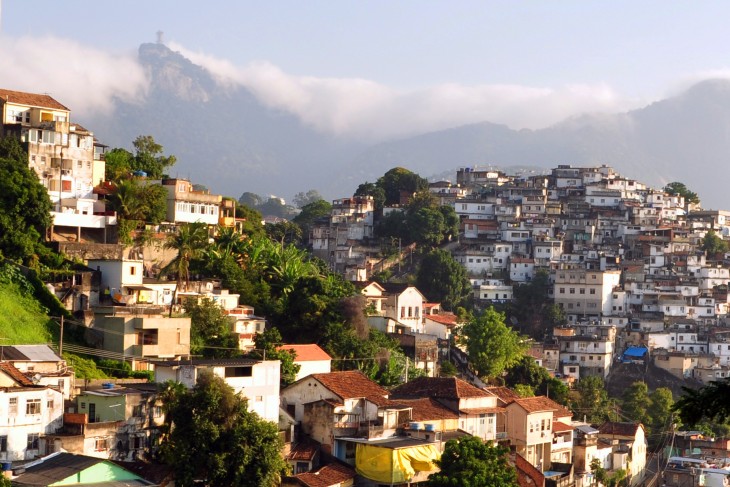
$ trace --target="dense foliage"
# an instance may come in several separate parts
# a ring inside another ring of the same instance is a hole
[[[515,388],[520,387],[525,394],[529,396],[536,395],[544,395],[563,405],[568,405],[570,390],[568,386],[559,379],[552,377],[546,368],[538,365],[533,357],[526,355],[521,358],[517,364],[507,369],[505,376],[505,384],[510,387]]]
[[[0,201],[0,256],[33,266],[39,260],[39,255],[48,252],[41,242],[42,237],[51,224],[51,203],[47,192],[32,169],[28,166],[28,157],[18,140],[13,137],[7,137],[0,140],[0,193],[2,197]]]
[[[465,268],[453,258],[449,252],[437,249],[429,252],[422,257],[416,276],[416,286],[429,300],[442,303],[445,309],[454,310],[459,306],[463,306],[466,302],[471,293],[471,286],[466,274]]]
[[[231,323],[221,307],[210,299],[206,298],[199,301],[192,299],[188,299],[185,304],[185,313],[191,319],[190,342],[190,353],[194,355],[200,355],[211,358],[228,358],[238,355],[238,339],[231,331]]]
[[[105,160],[106,176],[108,180],[117,182],[130,177],[135,172],[139,174],[144,173],[149,179],[159,179],[165,176],[165,172],[177,162],[175,156],[167,156],[163,155],[164,150],[163,146],[156,142],[151,135],[140,135],[133,142],[135,154],[121,148],[115,148],[105,154]]]
[[[440,460],[436,461],[440,471],[429,476],[427,483],[428,487],[518,487],[516,469],[509,463],[508,456],[509,450],[505,447],[482,442],[478,437],[466,436],[458,440],[451,440],[447,442]]]
[[[664,190],[667,194],[672,195],[676,195],[681,196],[685,198],[685,202],[690,204],[699,203],[700,201],[698,194],[694,192],[689,190],[684,183],[678,182],[672,182],[665,186]]]
[[[507,369],[518,364],[528,347],[526,339],[506,325],[504,321],[504,314],[497,312],[494,308],[490,307],[477,317],[473,319],[463,326],[459,339],[466,347],[470,364],[475,370],[478,376],[485,378],[497,378]]]
[[[672,410],[678,412],[682,423],[688,426],[692,426],[697,424],[704,420],[715,422],[722,423],[730,419],[730,378],[726,378],[718,381],[714,381],[707,385],[697,390],[687,388],[683,388],[684,395],[673,405]]]
[[[177,485],[186,486],[196,485],[201,482],[212,487],[237,486],[264,487],[277,485],[286,465],[280,453],[283,446],[276,425],[259,417],[256,413],[248,411],[246,401],[221,379],[210,374],[201,374],[195,387],[190,391],[182,391],[178,388],[168,387],[163,395],[170,432],[164,439],[161,448],[163,458],[174,468]]]

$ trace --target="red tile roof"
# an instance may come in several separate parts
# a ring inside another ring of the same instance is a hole
[[[279,350],[288,350],[293,351],[296,355],[295,362],[305,361],[314,361],[331,360],[332,358],[321,348],[315,344],[294,344],[290,345],[286,344],[276,348]]]
[[[342,465],[334,463],[323,467],[317,471],[299,474],[295,477],[299,482],[308,487],[328,487],[333,486],[354,478],[357,473],[352,469]]]
[[[562,432],[569,431],[573,430],[573,427],[565,423],[558,421],[554,421],[553,424],[553,431],[556,432]]]
[[[517,404],[529,413],[535,412],[550,411],[556,412],[555,416],[562,417],[572,417],[572,414],[563,406],[544,396],[536,396],[538,397],[518,398],[512,401]]]
[[[12,103],[37,107],[70,111],[69,109],[48,95],[44,94],[35,94],[31,93],[0,89],[0,98],[5,101]]]
[[[9,362],[0,362],[0,371],[4,372],[8,376],[13,380],[20,386],[26,387],[27,386],[34,386],[33,382],[28,378],[19,370]]]
[[[393,396],[400,397],[429,397],[451,399],[481,397],[488,397],[492,395],[460,379],[454,377],[446,378],[441,378],[421,377],[399,386],[392,390]]]
[[[417,399],[401,399],[398,402],[408,407],[412,407],[412,421],[426,421],[450,419],[458,419],[459,415],[445,407],[432,398],[421,398]]]
[[[293,446],[287,458],[289,461],[311,461],[315,456],[319,450],[320,446],[319,442],[309,439],[308,439]]]
[[[634,438],[641,423],[615,422],[604,422],[599,428],[599,435],[608,435],[629,437]]]
[[[492,386],[485,389],[487,392],[497,396],[500,401],[505,404],[508,404],[521,397],[517,392],[507,387],[502,387]]]
[[[314,374],[310,376],[320,382],[320,383],[342,399],[357,398],[366,398],[378,405],[386,405],[389,392],[367,377],[361,371],[341,371],[328,373]]]
[[[443,313],[445,314],[440,314],[426,315],[425,318],[432,321],[445,325],[450,328],[456,326],[458,323],[458,318],[456,315],[449,313]]]

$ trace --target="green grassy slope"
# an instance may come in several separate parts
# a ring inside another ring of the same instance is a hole
[[[0,283],[0,345],[29,344],[44,344],[57,341],[58,335],[58,325],[48,318],[44,310],[37,300],[30,296],[23,295],[16,284]]]

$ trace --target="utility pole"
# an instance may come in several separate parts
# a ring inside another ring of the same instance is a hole
[[[64,317],[62,314],[60,317],[60,325],[59,346],[59,356],[63,357],[62,356],[63,348],[63,342],[64,322]]]

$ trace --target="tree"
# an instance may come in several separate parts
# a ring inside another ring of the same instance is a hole
[[[471,293],[471,286],[463,266],[454,259],[449,252],[438,249],[430,252],[423,257],[418,269],[416,279],[416,286],[431,300],[442,303],[446,309],[453,311],[459,306],[464,304]]]
[[[286,464],[280,454],[283,444],[275,424],[260,418],[256,413],[248,411],[246,399],[238,395],[220,378],[204,372],[199,376],[196,386],[189,392],[175,394],[172,403],[168,405],[171,428],[170,434],[163,442],[161,448],[163,457],[175,472],[176,484],[181,486],[206,485],[213,487],[241,486],[246,487],[272,487],[277,485],[282,474],[286,469]]]
[[[568,405],[570,389],[563,382],[556,378],[550,376],[549,372],[543,367],[539,365],[531,356],[524,355],[517,364],[507,370],[505,377],[505,385],[515,388],[519,385],[529,386],[536,395],[545,395],[562,405]]]
[[[174,165],[176,161],[175,156],[163,156],[163,146],[156,142],[152,136],[148,135],[140,135],[132,142],[136,152],[132,162],[131,170],[136,171],[143,171],[151,179],[159,179],[163,177],[166,169]]]
[[[545,270],[539,270],[530,282],[514,286],[514,298],[509,307],[509,315],[517,320],[522,331],[537,340],[542,340],[545,334],[551,327],[565,323],[565,315],[558,306],[551,304],[548,293],[550,288],[549,275]]]
[[[411,171],[401,167],[396,167],[386,172],[382,177],[377,180],[376,185],[384,190],[385,198],[385,205],[395,205],[400,204],[401,192],[409,193],[409,195],[428,188],[428,181],[417,174]]]
[[[303,208],[308,205],[320,201],[324,200],[320,193],[316,189],[311,189],[305,193],[301,192],[297,193],[292,200],[297,208]]]
[[[709,230],[705,235],[702,240],[700,247],[703,251],[707,252],[708,256],[713,256],[719,253],[724,253],[728,251],[728,243],[719,236],[712,230]]]
[[[509,449],[505,447],[482,442],[479,438],[472,436],[466,436],[458,440],[449,440],[440,459],[435,462],[440,469],[440,471],[429,476],[426,484],[430,487],[518,487],[516,469],[509,463],[508,458]]]
[[[470,363],[480,377],[489,378],[495,378],[499,376],[507,369],[518,363],[528,348],[527,341],[504,323],[504,314],[496,311],[493,307],[489,307],[478,317],[467,323],[462,329],[462,335],[458,338],[466,347]]]
[[[689,190],[684,183],[678,182],[673,182],[665,186],[664,190],[667,194],[672,195],[676,195],[684,197],[686,204],[695,203],[699,203],[700,201],[699,197],[696,193]]]
[[[0,140],[0,205],[0,256],[30,264],[37,259],[37,254],[43,251],[41,241],[46,230],[51,224],[50,214],[52,207],[47,191],[40,183],[38,178],[28,164],[28,158],[19,141],[12,136]]]
[[[304,238],[307,242],[309,239],[309,233],[314,222],[320,218],[327,217],[330,215],[332,207],[330,203],[321,199],[305,205],[301,207],[301,211],[298,215],[294,217],[292,221],[300,227]]]
[[[619,469],[610,474],[602,466],[600,459],[594,458],[590,464],[590,469],[594,472],[596,480],[605,487],[617,487],[627,477],[627,473],[624,469]]]
[[[190,276],[190,264],[192,260],[200,257],[208,241],[208,226],[204,223],[187,223],[179,226],[177,232],[169,236],[164,245],[165,248],[177,251],[177,255],[162,271],[163,274],[175,274],[177,278],[177,285],[175,290],[175,294],[181,289],[186,291]],[[175,296],[173,294],[173,304],[175,301]]]
[[[214,358],[229,358],[240,354],[236,335],[232,334],[231,322],[220,307],[215,302],[208,298],[204,298],[199,302],[194,299],[187,300],[185,304],[186,315],[191,318],[190,345],[191,354]]]
[[[611,419],[611,406],[603,379],[598,376],[589,376],[580,379],[576,386],[576,396],[573,405],[573,410],[576,415],[581,418],[585,417],[588,422],[592,423],[599,424]]]
[[[655,447],[661,437],[660,433],[667,431],[671,428],[672,408],[674,402],[672,393],[670,389],[665,387],[659,387],[649,395],[650,405],[648,409],[648,413],[647,436],[649,440],[650,447]]]
[[[648,387],[645,382],[636,381],[624,391],[622,398],[622,414],[631,420],[648,425],[649,413],[649,398]]]
[[[354,196],[372,196],[374,201],[374,206],[376,211],[382,210],[386,200],[385,192],[383,188],[374,183],[365,182],[359,185],[354,194]]]
[[[719,381],[713,381],[697,390],[683,387],[683,395],[672,407],[672,411],[677,412],[683,424],[687,426],[692,426],[704,420],[720,423],[724,422],[730,418],[730,401],[727,400],[730,395],[730,378],[726,378]]]
[[[115,148],[105,153],[105,176],[108,181],[118,182],[128,177],[132,171],[134,155],[130,152],[122,148]]]
[[[260,205],[264,203],[264,199],[260,195],[250,192],[245,192],[239,197],[238,201],[240,204],[248,207],[254,209]]]
[[[274,223],[267,223],[264,227],[266,234],[273,240],[283,244],[294,245],[300,244],[302,240],[302,229],[295,223],[288,221],[281,221]]]

